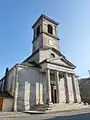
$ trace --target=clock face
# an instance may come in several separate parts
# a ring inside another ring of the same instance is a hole
[[[53,41],[49,39],[49,43],[52,47],[53,45]]]

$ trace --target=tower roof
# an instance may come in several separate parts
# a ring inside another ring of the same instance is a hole
[[[38,22],[39,20],[43,18],[57,25],[59,24],[59,23],[45,15],[46,14],[41,14],[41,15],[32,26],[33,29],[34,27]]]

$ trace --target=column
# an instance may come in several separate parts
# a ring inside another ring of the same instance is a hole
[[[67,77],[67,73],[64,74],[65,86],[65,91],[66,99],[66,103],[69,103],[69,97],[68,90]]]
[[[18,111],[18,107],[17,103],[18,99],[18,88],[19,84],[20,83],[16,82],[15,90],[14,101],[14,112],[17,112]]]
[[[81,102],[81,98],[80,94],[79,85],[78,81],[75,75],[73,75],[74,84],[75,86],[76,96],[77,102],[81,103],[79,102]]]
[[[40,104],[43,104],[43,83],[41,81],[40,86]]]
[[[51,90],[50,77],[50,70],[48,68],[46,71],[47,84],[47,88],[48,98],[47,102],[50,103],[51,103]]]
[[[42,73],[40,73],[40,77],[39,86],[39,100],[40,104],[43,104],[43,80],[42,76],[43,78]]]
[[[36,83],[36,104],[37,106],[40,102],[40,91],[39,88],[40,90],[39,86],[41,86],[39,84],[41,83],[37,82]]]
[[[56,80],[56,86],[57,98],[57,102],[60,103],[60,94],[59,81],[59,72],[57,70],[55,74],[56,74],[56,78],[55,76]]]
[[[25,81],[25,90],[24,99],[24,103],[25,109],[26,111],[30,109],[30,102],[29,104],[30,100],[30,83],[27,81]]]
[[[72,80],[73,90],[74,100],[75,104],[77,101],[76,90],[75,89],[74,78],[72,74]]]

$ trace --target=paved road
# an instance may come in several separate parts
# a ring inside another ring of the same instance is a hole
[[[2,118],[0,115],[0,120],[90,120],[90,109],[86,110],[79,111],[65,112],[58,113],[46,114],[42,114],[28,115],[27,114],[18,116],[16,117],[17,116],[6,117],[2,116]]]
[[[37,115],[24,117],[10,118],[4,118],[0,119],[1,120],[90,120],[90,114],[82,114],[84,115],[80,115],[66,116],[52,116],[48,115],[42,116],[44,115],[39,116]]]

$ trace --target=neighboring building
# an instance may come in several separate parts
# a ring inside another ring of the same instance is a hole
[[[83,78],[79,80],[80,92],[82,101],[85,103],[89,103],[90,105],[90,78]]]
[[[33,28],[33,32],[32,51],[32,55],[25,60],[20,64],[16,64],[12,69],[8,71],[6,79],[4,79],[5,77],[0,81],[1,89],[3,91],[5,91],[9,93],[13,98],[13,104],[12,108],[14,111],[18,111],[29,110],[33,108],[37,105],[50,104],[60,104],[79,103],[82,101],[81,100],[78,81],[74,71],[76,67],[69,61],[66,58],[59,50],[59,46],[58,29],[58,23],[50,18],[43,14],[42,14],[34,24],[32,27]]]
[[[6,89],[6,77],[3,77],[0,81],[0,111],[4,112],[7,111],[12,111],[13,109],[14,96],[11,95]]]

